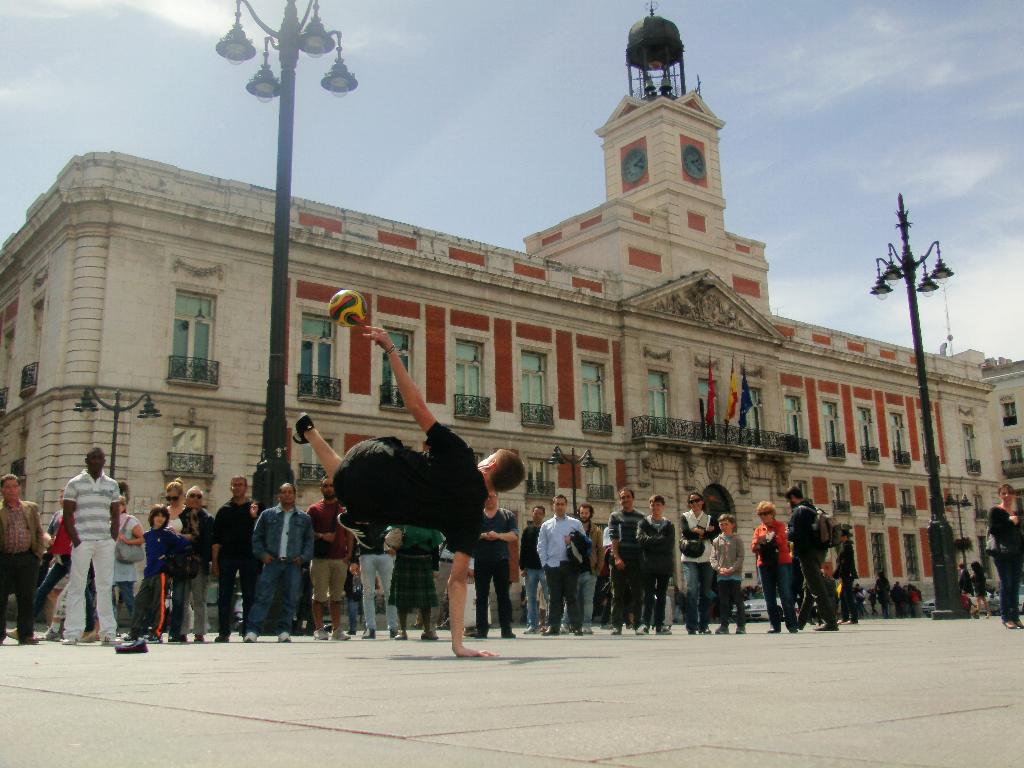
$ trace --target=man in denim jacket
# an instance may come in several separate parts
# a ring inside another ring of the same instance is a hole
[[[277,619],[278,642],[290,642],[290,632],[301,589],[302,566],[313,558],[313,532],[311,519],[303,510],[295,506],[295,487],[285,482],[279,489],[279,504],[263,511],[256,522],[252,538],[253,555],[264,564],[256,588],[256,595],[247,626],[244,642],[256,642],[279,581],[284,580],[284,590],[280,613]]]

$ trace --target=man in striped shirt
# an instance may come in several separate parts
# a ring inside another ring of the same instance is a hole
[[[93,568],[97,593],[101,597],[111,594],[115,544],[119,530],[119,485],[104,472],[105,455],[102,449],[95,447],[85,456],[86,469],[69,481],[64,491],[63,514],[65,529],[74,546],[67,598],[64,645],[76,645],[80,640],[85,626],[85,591],[90,564]],[[104,645],[116,645],[116,624],[110,599],[97,599],[100,629],[100,638]]]

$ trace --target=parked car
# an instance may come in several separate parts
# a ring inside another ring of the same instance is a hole
[[[769,617],[765,598],[752,598],[744,602],[745,610],[747,621],[768,621]]]

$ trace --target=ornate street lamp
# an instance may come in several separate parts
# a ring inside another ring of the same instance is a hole
[[[570,457],[566,458],[557,445],[553,450],[552,455],[548,458],[547,463],[554,465],[570,464],[572,471],[571,495],[572,499],[572,512],[574,515],[578,511],[577,504],[577,480],[576,471],[577,467],[590,468],[597,465],[592,456],[590,449],[586,449],[582,455],[577,457],[575,447],[572,447]]]
[[[944,504],[946,508],[951,509],[955,507],[958,521],[959,538],[954,543],[955,548],[960,552],[964,568],[967,568],[967,552],[971,541],[964,536],[962,516],[961,509],[970,509],[972,505],[966,494],[962,494],[962,497],[958,497],[951,493],[947,493]]]
[[[119,428],[120,414],[134,410],[138,405],[143,404],[142,410],[137,414],[137,418],[142,419],[158,418],[162,415],[153,402],[150,394],[144,393],[127,405],[121,405],[122,393],[120,389],[114,391],[113,402],[109,402],[100,397],[95,389],[88,387],[83,390],[82,398],[75,405],[73,410],[79,413],[86,412],[96,412],[100,407],[113,413],[113,426],[108,476],[116,477],[117,440]]]
[[[265,504],[273,504],[279,486],[294,479],[291,467],[287,459],[284,364],[287,336],[286,319],[288,299],[287,290],[295,95],[295,73],[300,51],[314,58],[338,49],[337,59],[321,83],[326,90],[336,95],[345,95],[359,85],[341,58],[341,32],[326,30],[319,16],[319,0],[310,0],[300,20],[295,0],[286,0],[283,21],[276,31],[261,20],[247,0],[236,0],[235,24],[216,46],[217,53],[235,65],[256,56],[256,49],[241,27],[241,6],[245,5],[255,23],[266,33],[263,64],[246,86],[247,91],[263,102],[280,97],[271,300],[270,345],[265,416],[262,437],[261,455],[253,480],[253,497]],[[279,50],[280,78],[275,75],[269,63],[270,48]]]
[[[921,407],[921,418],[923,427],[929,486],[930,519],[928,533],[932,562],[935,603],[933,619],[968,618],[960,603],[952,532],[945,514],[933,428],[932,413],[925,364],[925,356],[921,333],[917,294],[930,295],[954,273],[942,260],[939,242],[934,241],[922,258],[915,259],[909,243],[910,221],[900,193],[897,212],[902,248],[898,251],[892,243],[888,244],[888,257],[876,260],[876,282],[870,293],[883,300],[893,291],[891,284],[902,280],[906,283]],[[934,249],[936,257],[935,268],[929,273],[927,262]],[[918,268],[922,274],[918,283]]]

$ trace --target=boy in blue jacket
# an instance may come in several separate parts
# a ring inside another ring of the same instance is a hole
[[[129,637],[130,641],[139,641],[145,637],[145,630],[152,626],[151,635],[158,643],[169,618],[165,610],[165,600],[168,584],[168,577],[164,570],[168,556],[188,550],[190,542],[168,527],[169,513],[165,506],[155,504],[151,509],[148,517],[150,528],[144,535],[146,556],[146,563],[143,580],[137,593]]]

